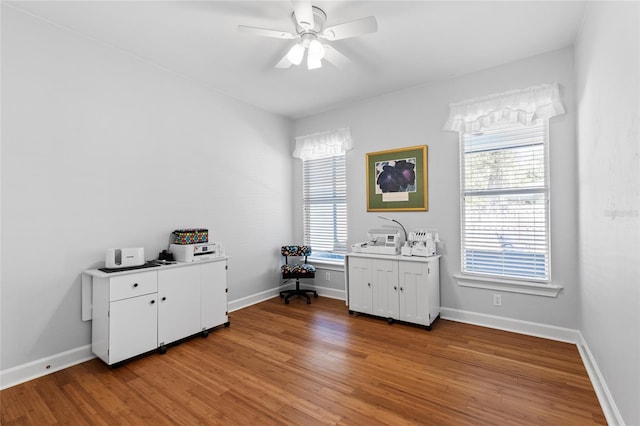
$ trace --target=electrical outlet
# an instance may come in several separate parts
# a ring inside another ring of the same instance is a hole
[[[325,279],[326,281],[330,281],[330,272],[327,271],[325,275]]]
[[[496,306],[502,306],[502,302],[501,295],[497,294],[494,294],[493,297],[493,305]]]

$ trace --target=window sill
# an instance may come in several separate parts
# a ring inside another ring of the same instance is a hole
[[[332,270],[339,271],[344,271],[344,260],[331,260],[320,258],[308,258],[308,262],[322,269]]]
[[[533,295],[549,297],[556,297],[563,287],[549,284],[537,283],[522,281],[494,278],[457,274],[453,275],[459,286],[486,289]]]

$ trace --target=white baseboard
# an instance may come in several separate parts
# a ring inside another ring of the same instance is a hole
[[[313,287],[318,293],[321,296],[334,299],[342,300],[346,300],[345,294],[345,290],[343,289],[338,290],[338,289],[331,288],[318,286],[317,285]]]
[[[442,307],[441,310],[441,318],[461,322],[502,330],[514,332],[527,335],[576,344],[580,343],[580,334],[577,330],[544,324],[525,321],[503,317]]]
[[[231,312],[259,303],[277,296],[279,296],[280,291],[293,288],[293,284],[287,284],[245,297],[228,302],[228,311]],[[312,288],[316,290],[320,296],[341,300],[345,300],[345,291],[331,288],[323,287],[316,285],[308,288]]]
[[[91,350],[91,345],[87,345],[70,350],[44,358],[4,370],[0,371],[0,389],[5,389],[69,367],[89,360],[95,358]]]
[[[267,300],[279,295],[280,288],[273,288],[268,290],[267,290],[228,302],[228,311],[233,312],[250,306]]]
[[[587,372],[607,421],[608,425],[612,426],[623,425],[625,424],[620,412],[617,407],[603,376],[581,332],[579,332],[580,337],[580,341],[577,345],[579,351]]]

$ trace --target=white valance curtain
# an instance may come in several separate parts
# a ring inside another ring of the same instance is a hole
[[[443,129],[467,134],[476,133],[481,133],[483,129],[495,123],[501,122],[520,123],[527,126],[537,119],[547,119],[565,112],[560,99],[558,83],[536,85],[525,89],[511,91],[467,100],[450,104],[450,115]]]
[[[346,154],[349,150],[353,149],[353,143],[350,132],[350,127],[321,132],[295,138],[295,149],[293,155],[294,158],[298,158],[306,160],[322,158]]]

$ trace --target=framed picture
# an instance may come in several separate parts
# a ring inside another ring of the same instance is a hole
[[[367,211],[428,211],[427,150],[427,145],[410,147],[370,153],[366,153],[367,189]]]

